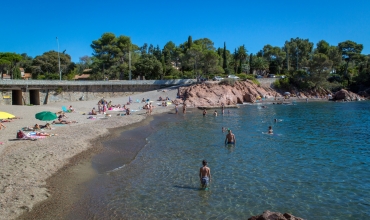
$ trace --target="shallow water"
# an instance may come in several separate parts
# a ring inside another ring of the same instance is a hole
[[[214,117],[209,113],[205,118],[197,109],[186,115],[165,114],[159,117],[167,118],[166,123],[160,123],[147,139],[145,147],[139,152],[131,163],[119,162],[118,153],[112,153],[112,166],[95,164],[96,169],[100,172],[99,176],[87,184],[89,190],[77,205],[81,208],[68,217],[98,219],[143,219],[244,219],[261,213],[266,210],[285,212],[307,219],[370,219],[370,102],[334,103],[298,103],[294,105],[268,105],[268,109],[255,105],[249,105],[230,110],[230,114],[221,115]],[[207,159],[212,175],[211,187],[209,191],[200,190],[198,174],[202,159]],[[237,142],[236,146],[224,146],[225,133],[221,132],[222,127],[229,127],[236,136]],[[119,145],[113,143],[125,144],[123,136],[105,143],[119,150]],[[263,134],[273,125],[274,135]],[[184,119],[171,122],[168,118]],[[279,122],[274,122],[275,117]]]

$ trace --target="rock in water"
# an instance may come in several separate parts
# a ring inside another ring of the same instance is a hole
[[[261,215],[253,216],[247,219],[250,220],[304,220],[304,219],[297,217],[293,216],[292,214],[286,213],[283,214],[278,212],[272,212],[268,210],[267,210]]]

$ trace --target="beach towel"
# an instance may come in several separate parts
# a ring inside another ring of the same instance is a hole
[[[66,106],[62,106],[62,111],[66,113],[70,113],[70,110],[67,109]]]

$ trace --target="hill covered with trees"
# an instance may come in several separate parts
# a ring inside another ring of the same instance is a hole
[[[258,75],[265,78],[269,73],[285,77],[278,80],[275,86],[282,89],[298,88],[303,90],[308,89],[322,88],[335,90],[346,88],[356,92],[370,86],[370,70],[369,65],[370,55],[362,54],[363,45],[349,40],[341,42],[337,45],[331,45],[323,39],[315,44],[308,39],[292,38],[277,46],[267,44],[256,54],[249,53],[245,44],[230,50],[225,42],[223,48],[215,48],[211,39],[205,38],[193,40],[191,36],[181,44],[177,45],[171,41],[165,44],[162,48],[154,44],[135,45],[128,36],[117,36],[113,33],[104,33],[100,38],[92,41],[91,46],[93,52],[91,56],[87,55],[79,58],[79,63],[73,63],[70,56],[64,52],[59,53],[61,65],[61,75],[64,80],[72,80],[75,75],[81,75],[84,71],[90,72],[90,80],[128,80],[131,72],[132,79],[166,79],[189,78],[205,78],[212,79],[215,75],[225,77],[230,74],[235,74],[242,79],[254,78]],[[20,54],[5,52],[0,53],[0,69],[1,77],[6,73],[10,74],[12,79],[20,79],[19,68],[23,68],[26,72],[32,73],[32,79],[59,79],[58,52],[54,51],[48,51],[33,58],[24,53]]]

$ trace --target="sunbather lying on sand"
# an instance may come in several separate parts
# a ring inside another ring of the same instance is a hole
[[[52,129],[50,124],[48,123],[44,124],[46,125],[40,125],[40,128],[43,129],[50,129],[51,130]]]
[[[12,119],[2,119],[1,122],[12,122]]]
[[[55,136],[58,134],[50,134],[43,132],[36,132],[36,136]]]
[[[63,120],[60,118],[58,118],[58,121],[53,121],[52,124],[66,124],[75,123],[79,123],[76,121],[69,121]]]

